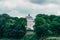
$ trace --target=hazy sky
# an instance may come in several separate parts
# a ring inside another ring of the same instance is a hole
[[[52,14],[56,15],[60,15],[60,0],[0,0],[0,14],[5,13],[6,13],[12,16],[16,16],[19,17],[24,16],[22,17],[29,15],[27,14],[32,14],[30,15],[34,17],[35,15],[40,13],[41,14],[46,14],[51,15]]]

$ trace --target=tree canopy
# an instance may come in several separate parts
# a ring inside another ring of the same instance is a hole
[[[39,14],[37,15],[36,16],[35,20],[34,31],[36,32],[36,36],[37,35],[40,37],[46,36],[44,37],[49,36],[54,36],[52,35],[56,36],[60,35],[60,16],[52,15]]]
[[[4,38],[21,38],[25,35],[26,31],[26,27],[25,26],[27,25],[27,21],[26,18],[22,18],[12,17],[7,14],[1,14],[0,17],[0,39],[1,37]]]

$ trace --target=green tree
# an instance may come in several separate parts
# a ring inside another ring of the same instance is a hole
[[[51,23],[50,28],[50,30],[54,33],[52,34],[56,36],[60,35],[60,30],[59,32],[60,28],[60,23],[59,23],[56,21],[55,21]]]
[[[46,21],[47,19],[44,18],[47,16],[43,15],[40,16],[40,14],[38,14],[35,19],[34,31],[35,31],[37,36],[39,37],[43,37],[47,35],[48,31],[49,25]]]
[[[4,38],[2,37],[7,38],[21,38],[25,35],[26,31],[25,25],[26,27],[27,23],[27,20],[24,18],[11,17],[7,14],[1,14],[0,17],[0,39],[1,37]]]
[[[44,14],[38,14],[35,19],[34,31],[36,32],[36,35],[38,35],[39,36],[40,35],[40,36],[43,36],[46,35],[45,38],[46,36],[57,36],[60,35],[60,31],[59,30],[60,30],[60,16],[56,16],[56,15],[50,15],[50,16]],[[47,34],[47,35],[46,34]]]

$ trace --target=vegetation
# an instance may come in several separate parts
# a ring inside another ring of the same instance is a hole
[[[2,40],[2,38],[4,38],[3,40],[5,40],[6,39],[7,40],[7,39],[11,39],[12,38],[12,40],[14,39],[15,40],[15,39],[19,39],[19,40],[39,40],[39,39],[42,40],[46,38],[46,40],[59,40],[58,38],[53,38],[53,37],[60,37],[60,16],[56,16],[56,15],[45,15],[45,14],[38,14],[38,15],[36,15],[36,18],[34,19],[34,22],[35,22],[34,26],[33,26],[34,30],[26,30],[26,27],[25,26],[27,26],[27,21],[26,18],[18,18],[18,17],[12,17],[7,14],[0,14],[0,38],[1,38],[1,40]],[[34,33],[33,32],[31,34],[28,34],[26,33],[27,31],[34,31]],[[52,37],[52,39],[47,37]],[[25,34],[26,34],[26,35]],[[24,36],[25,35],[25,36]]]
[[[39,14],[38,14],[35,19],[34,32],[35,30],[36,34],[39,38],[43,38],[49,36],[59,36],[60,34],[60,16],[51,15]]]
[[[59,40],[60,38],[60,37],[50,37],[46,38],[46,40]]]
[[[25,35],[26,31],[25,25],[26,27],[27,24],[27,20],[24,18],[11,17],[7,14],[3,14],[1,15],[0,16],[0,38],[21,38]]]

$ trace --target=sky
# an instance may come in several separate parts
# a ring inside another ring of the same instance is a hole
[[[42,14],[53,15],[60,15],[60,0],[0,0],[0,14],[6,13],[11,16],[16,17],[24,17],[28,15],[29,14],[33,17],[34,17],[38,14]]]

